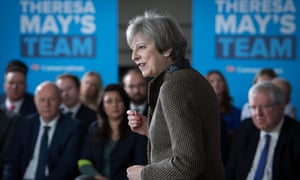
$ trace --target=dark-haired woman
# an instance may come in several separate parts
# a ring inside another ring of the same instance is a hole
[[[99,120],[91,125],[84,144],[80,160],[78,162],[80,172],[84,175],[82,177],[89,179],[106,180],[110,179],[115,180],[122,180],[126,179],[126,168],[134,164],[140,164],[142,165],[146,163],[146,152],[147,140],[146,138],[131,131],[127,123],[128,122],[126,112],[129,108],[129,98],[121,86],[112,84],[106,87],[103,92],[98,110],[99,116]]]

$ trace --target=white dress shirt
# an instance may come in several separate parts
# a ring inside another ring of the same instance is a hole
[[[20,110],[22,104],[24,100],[22,97],[22,99],[12,103],[8,98],[6,98],[5,103],[6,109],[10,110],[9,109],[9,108],[12,104],[14,105],[14,109],[12,111],[13,113],[18,114]]]
[[[40,124],[39,131],[36,143],[34,148],[34,152],[31,160],[29,164],[26,169],[24,176],[24,179],[33,179],[35,178],[35,174],[37,169],[39,154],[40,147],[42,135],[44,131],[44,126],[49,126],[50,128],[48,131],[48,145],[50,146],[56,126],[59,116],[57,116],[57,117],[50,121],[50,123],[46,124],[40,116]],[[44,174],[48,175],[48,169],[46,166],[46,173]]]
[[[259,141],[254,158],[251,169],[250,170],[247,177],[247,180],[253,180],[255,175],[256,169],[258,165],[258,162],[260,158],[260,155],[264,147],[265,137],[266,134],[268,134],[272,137],[270,139],[270,143],[267,160],[264,173],[262,180],[271,180],[272,178],[272,172],[273,158],[275,149],[278,139],[284,120],[284,118],[283,117],[279,124],[275,127],[273,131],[270,132],[260,131],[260,137]]]
[[[146,101],[142,104],[138,105],[134,104],[131,102],[130,104],[130,108],[131,110],[135,110],[138,111],[139,114],[143,114],[147,105],[147,101]]]

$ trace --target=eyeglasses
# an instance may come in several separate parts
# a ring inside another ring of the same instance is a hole
[[[271,103],[273,104],[264,105],[260,105],[254,106],[256,105],[250,106],[249,105],[249,109],[251,109],[253,111],[257,109],[260,109],[265,110],[269,109],[278,104],[279,103]]]
[[[25,85],[25,82],[19,81],[20,82],[9,81],[7,82],[6,83],[10,86],[21,86]]]

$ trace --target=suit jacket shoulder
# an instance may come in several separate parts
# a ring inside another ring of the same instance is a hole
[[[25,116],[36,113],[37,111],[34,101],[34,98],[32,94],[28,93],[26,93],[24,97],[24,100],[21,106],[20,110],[20,114],[21,116]]]
[[[93,110],[87,106],[83,104],[82,103],[76,115],[76,118],[83,121],[84,122],[88,124],[86,125],[90,125],[93,121],[97,120],[97,116],[96,111]]]
[[[285,179],[300,179],[300,140],[299,142],[300,136],[300,126],[299,122],[295,121],[296,120],[290,118],[287,116],[285,116],[284,124],[283,125],[280,133],[275,152],[273,162],[273,178],[274,180]]]

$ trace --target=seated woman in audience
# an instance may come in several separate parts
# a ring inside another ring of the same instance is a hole
[[[277,77],[277,75],[275,71],[273,69],[269,68],[262,68],[255,76],[253,82],[253,84],[255,84],[259,82],[265,81],[269,81],[276,77]],[[251,117],[251,111],[249,107],[249,103],[248,102],[243,105],[243,106],[241,114],[241,121],[245,120],[246,119]]]
[[[217,96],[218,101],[221,115],[221,119],[225,121],[226,123],[227,129],[233,132],[239,127],[240,123],[240,116],[241,110],[236,107],[232,104],[232,99],[230,95],[228,86],[224,76],[223,75],[220,71],[216,70],[211,70],[213,71],[209,71],[206,77],[212,86]]]
[[[102,88],[102,81],[101,77],[99,73],[93,71],[89,71],[84,74],[81,80],[80,89],[80,99],[82,103],[94,110],[98,110],[97,109],[99,103],[99,99],[101,94]]]
[[[104,180],[109,179],[118,180],[122,180],[126,179],[126,168],[134,164],[146,165],[147,161],[146,153],[147,141],[146,137],[137,134],[131,131],[127,123],[128,123],[126,112],[129,108],[130,99],[122,87],[123,86],[111,84],[104,89],[100,102],[98,110],[99,116],[99,120],[91,125],[85,140],[78,165],[82,176],[76,179],[91,179]]]

